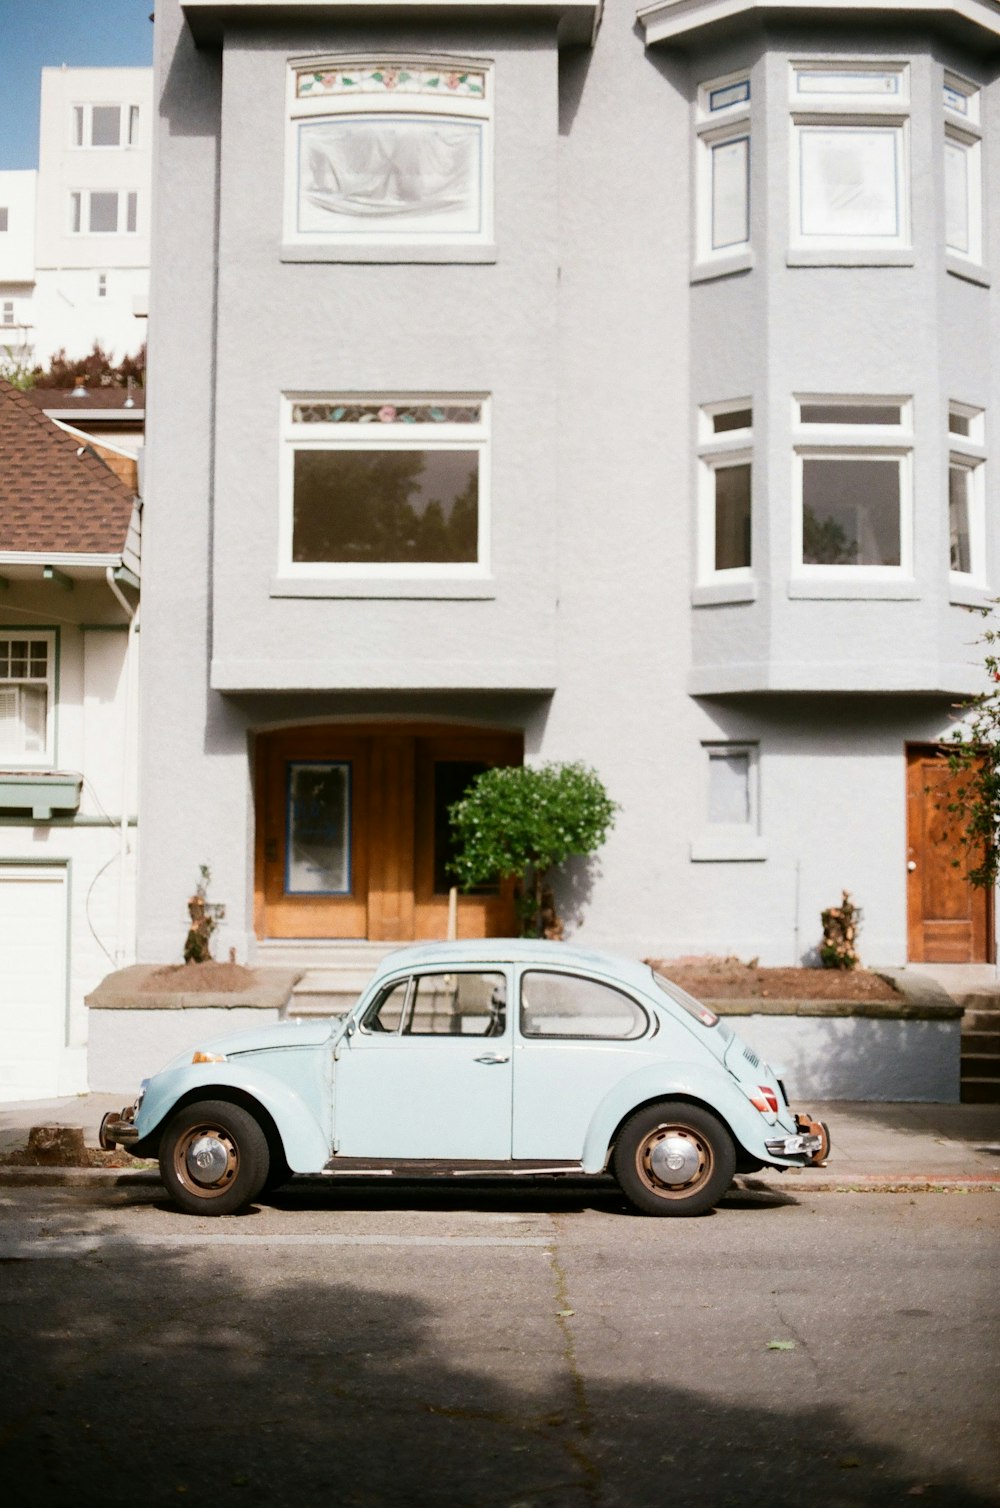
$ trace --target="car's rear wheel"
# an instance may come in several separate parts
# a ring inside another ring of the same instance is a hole
[[[641,1212],[659,1216],[688,1216],[704,1213],[715,1205],[731,1184],[736,1164],[736,1148],[726,1128],[707,1110],[682,1102],[665,1102],[638,1110],[622,1127],[613,1152],[612,1170],[626,1198]]]
[[[269,1174],[269,1150],[264,1132],[252,1115],[241,1107],[222,1101],[209,1101],[187,1105],[174,1116],[167,1127],[160,1145],[160,1168],[162,1180],[173,1200],[187,1213],[222,1216],[238,1212],[262,1191]]]

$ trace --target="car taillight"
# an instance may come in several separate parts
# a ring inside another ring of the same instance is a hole
[[[761,1084],[758,1088],[758,1094],[750,1096],[752,1104],[762,1113],[770,1113],[776,1115],[779,1107],[779,1102],[776,1090],[770,1086]]]

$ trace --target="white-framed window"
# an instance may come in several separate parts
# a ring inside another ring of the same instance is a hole
[[[760,835],[759,746],[755,741],[713,740],[702,742],[703,768],[703,817],[701,833],[691,844],[692,861],[758,861],[766,858],[766,849]]]
[[[749,581],[752,574],[752,404],[748,398],[703,406],[699,412],[699,510],[698,579],[701,584]]]
[[[72,143],[74,147],[95,148],[115,148],[137,145],[139,132],[139,105],[118,104],[86,103],[72,106]]]
[[[485,577],[489,566],[488,398],[481,396],[384,396],[289,394],[284,399],[281,517],[279,532],[279,573],[284,577],[353,578]]]
[[[138,195],[136,191],[126,190],[78,190],[70,193],[70,231],[74,234],[132,234],[137,231]]]
[[[97,274],[97,296],[102,299],[107,297],[108,287],[108,273],[102,272]]]
[[[912,404],[909,398],[894,396],[798,396],[794,399],[795,444],[793,499],[793,574],[803,577],[834,574],[865,580],[912,576]]]
[[[0,760],[36,765],[52,763],[54,756],[55,670],[55,630],[0,629]]]
[[[486,244],[492,240],[492,64],[482,60],[434,57],[368,57],[295,60],[289,67],[285,238],[288,243],[350,246]]]
[[[943,86],[944,138],[945,244],[948,255],[975,264],[983,261],[983,221],[980,104],[980,91],[974,84],[946,71]]]
[[[949,570],[952,586],[986,586],[985,522],[985,415],[981,409],[953,401],[948,410],[949,448],[948,483]]]
[[[11,326],[15,324],[15,305],[13,300],[3,300],[0,304],[0,322],[5,326]]]
[[[909,145],[909,72],[906,64],[854,62],[792,62],[790,83],[792,135],[791,190],[791,246],[793,250],[876,252],[910,247]]]
[[[9,230],[9,206],[0,206],[0,233],[7,233]]]
[[[747,74],[738,72],[699,85],[696,107],[696,168],[697,202],[695,259],[701,263],[718,262],[750,250],[751,81]]]

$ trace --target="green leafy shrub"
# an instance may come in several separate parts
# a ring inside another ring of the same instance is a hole
[[[563,933],[548,881],[552,871],[573,855],[591,855],[604,843],[619,808],[609,796],[596,771],[580,762],[492,768],[477,776],[466,795],[448,810],[457,850],[452,867],[460,886],[465,890],[503,878],[514,877],[522,935],[558,937]]]

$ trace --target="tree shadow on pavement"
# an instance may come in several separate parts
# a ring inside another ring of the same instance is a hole
[[[838,1407],[801,1401],[788,1369],[785,1385],[755,1386],[734,1353],[733,1397],[714,1396],[693,1378],[664,1384],[616,1345],[612,1324],[574,1306],[556,1255],[542,1246],[500,1240],[456,1249],[391,1242],[351,1248],[315,1244],[239,1246],[248,1223],[193,1219],[153,1246],[117,1236],[89,1253],[37,1259],[41,1233],[4,1267],[0,1301],[0,1341],[4,1346],[0,1479],[34,1505],[176,1504],[339,1505],[534,1508],[693,1508],[811,1503],[820,1508],[877,1508],[918,1495],[950,1508],[984,1508],[998,1500],[957,1475],[932,1475],[909,1452],[863,1436]],[[652,1346],[661,1380],[672,1346],[669,1324]],[[74,1228],[96,1234],[99,1219],[82,1206]],[[667,1268],[647,1275],[651,1282],[680,1275]],[[696,1274],[685,1274],[681,1294],[696,1286]]]

